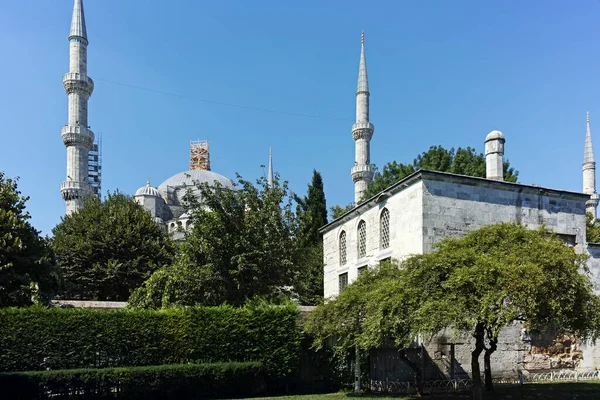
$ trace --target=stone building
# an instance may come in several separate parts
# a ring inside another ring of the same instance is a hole
[[[434,244],[447,237],[459,237],[470,231],[491,224],[506,222],[521,223],[530,228],[548,227],[579,252],[590,254],[589,265],[596,290],[600,293],[600,245],[586,242],[586,211],[596,215],[598,200],[595,185],[595,164],[588,113],[583,162],[583,191],[579,193],[503,181],[503,160],[506,138],[501,132],[494,130],[485,137],[486,179],[447,173],[420,170],[396,183],[374,196],[359,204],[366,187],[373,177],[369,153],[373,127],[369,119],[369,96],[363,34],[356,99],[356,122],[351,129],[356,145],[356,159],[351,174],[355,187],[355,207],[343,215],[321,228],[324,244],[324,297],[333,298],[347,285],[353,282],[361,272],[385,260],[401,260],[413,254],[421,254],[431,251]],[[493,355],[494,371],[509,373],[524,369],[532,348],[531,340],[517,325],[502,332],[498,351]],[[442,335],[424,347],[435,363],[435,355],[445,354],[446,359],[451,352],[461,371],[470,372],[470,337],[465,338],[464,344],[452,343]],[[583,358],[575,363],[578,368],[600,368],[600,353],[593,347],[581,346]],[[398,365],[393,365],[394,370],[398,372]],[[374,354],[373,360],[382,355]]]
[[[70,49],[70,70],[63,77],[63,84],[68,96],[68,124],[62,128],[62,139],[67,149],[67,180],[60,185],[61,194],[66,204],[66,215],[70,214],[81,209],[85,197],[93,194],[93,188],[90,184],[88,158],[95,150],[97,155],[98,147],[94,147],[94,134],[88,127],[88,100],[94,88],[94,84],[91,78],[87,76],[87,53],[88,39],[82,0],[74,0],[74,6],[69,37]],[[197,200],[202,201],[200,192],[195,186],[196,182],[212,185],[216,182],[225,188],[233,189],[234,185],[230,179],[210,170],[208,147],[206,147],[206,159],[190,163],[190,170],[176,174],[166,180],[156,188],[151,186],[150,181],[135,192],[134,199],[148,211],[159,225],[163,226],[177,240],[183,239],[184,231],[191,226],[189,214],[185,212],[184,197],[189,190]],[[272,162],[270,159],[269,170],[269,182],[272,182]],[[196,146],[197,150],[202,146]]]

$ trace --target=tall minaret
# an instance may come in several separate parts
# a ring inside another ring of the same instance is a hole
[[[355,187],[355,205],[361,201],[369,183],[371,182],[374,174],[374,169],[370,162],[370,141],[374,131],[374,127],[369,121],[369,94],[365,53],[364,48],[364,30],[361,39],[361,51],[356,99],[356,122],[352,128],[352,135],[355,142],[355,165],[351,170],[351,174]]]
[[[69,37],[70,47],[70,70],[63,77],[63,85],[68,96],[68,124],[62,128],[62,138],[67,150],[67,179],[60,186],[62,196],[66,203],[66,214],[68,215],[79,210],[82,206],[84,197],[92,193],[88,178],[88,152],[91,148],[94,140],[94,133],[88,129],[88,100],[94,88],[93,82],[87,75],[87,48],[88,42],[82,0],[75,0]]]
[[[586,134],[584,151],[583,174],[583,192],[592,196],[586,203],[586,211],[592,214],[595,219],[596,217],[596,211],[599,201],[599,197],[596,192],[595,183],[595,160],[593,150],[590,125],[590,117],[588,111],[586,121]]]
[[[267,183],[269,188],[272,188],[273,186],[273,173],[272,154],[272,149],[270,146],[269,153],[269,161],[268,168]]]

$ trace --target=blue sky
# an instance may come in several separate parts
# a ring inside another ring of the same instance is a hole
[[[354,188],[350,176],[355,147],[350,132],[354,117],[361,30],[365,30],[371,101],[371,119],[376,129],[371,145],[371,160],[380,167],[389,161],[408,162],[431,145],[474,147],[483,152],[483,139],[490,130],[499,129],[507,136],[506,156],[520,173],[519,182],[580,192],[586,110],[591,112],[593,138],[600,144],[600,27],[600,0],[557,1],[553,0],[505,1],[458,0],[370,1],[301,1],[84,0],[89,41],[88,72],[97,85],[88,105],[90,126],[103,137],[103,191],[117,189],[132,194],[150,178],[154,186],[188,167],[189,139],[210,139],[213,171],[234,179],[236,171],[251,180],[263,174],[260,164],[267,164],[269,146],[273,147],[275,168],[296,192],[304,194],[314,168],[323,174],[328,205],[351,203]],[[60,79],[68,69],[68,36],[73,0],[0,0],[0,169],[10,176],[20,176],[19,189],[31,198],[28,204],[34,226],[48,235],[65,212],[58,185],[65,179],[66,152],[59,131],[67,121],[67,98]],[[274,113],[214,104],[203,99],[283,112]]]

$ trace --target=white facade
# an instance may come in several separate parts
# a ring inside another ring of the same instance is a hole
[[[577,246],[578,251],[586,252],[585,235],[586,219],[585,214],[588,195],[492,180],[430,171],[420,171],[401,181],[322,228],[324,244],[324,297],[336,296],[339,292],[340,275],[347,273],[349,284],[357,278],[359,268],[377,265],[380,261],[388,258],[401,260],[413,254],[420,254],[431,251],[435,243],[447,237],[458,237],[487,225],[504,222],[521,223],[533,229],[545,225],[561,236],[564,240]],[[384,209],[389,210],[389,248],[381,248],[382,237],[381,214]],[[366,254],[359,258],[359,225],[362,220],[366,225]],[[346,233],[346,262],[341,264],[340,234]]]

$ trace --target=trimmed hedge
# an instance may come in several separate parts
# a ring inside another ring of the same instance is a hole
[[[0,310],[0,372],[137,366],[207,362],[244,361],[262,361],[269,378],[278,378],[290,376],[298,366],[301,331],[297,323],[298,311],[295,305],[275,306],[261,305],[236,308],[230,306],[159,310],[127,310],[113,311],[82,309],[8,308]]]
[[[95,399],[196,399],[251,396],[265,393],[265,383],[261,363],[232,363],[168,365],[141,367],[67,370],[6,373],[0,373],[0,381],[1,395],[8,399],[70,399],[74,398]]]

